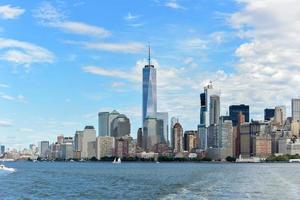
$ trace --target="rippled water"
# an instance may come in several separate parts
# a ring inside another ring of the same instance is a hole
[[[16,162],[12,163],[6,163],[6,166],[18,169],[13,173],[5,173],[0,171],[0,199],[6,200],[27,199],[53,199],[57,200],[64,199],[135,199],[245,199],[300,199],[300,164],[285,163],[277,164],[223,164],[211,163],[207,164],[199,163],[123,163],[120,165],[114,165],[110,163],[66,163],[60,162],[52,163],[38,162],[40,163],[22,162]]]

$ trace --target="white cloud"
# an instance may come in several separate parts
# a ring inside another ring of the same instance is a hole
[[[4,93],[0,93],[0,98],[4,100],[10,101],[14,101],[18,102],[25,103],[27,102],[25,97],[23,95],[19,94],[19,95],[15,97]]]
[[[113,52],[130,53],[139,53],[145,50],[145,45],[141,43],[136,42],[122,43],[116,43],[98,42],[93,42],[95,43],[89,42],[85,42],[81,43],[85,48],[92,49],[107,51]]]
[[[110,31],[107,30],[101,27],[96,26],[81,22],[67,20],[67,18],[64,12],[56,8],[50,3],[46,2],[48,3],[44,3],[34,11],[34,17],[36,17],[39,21],[43,25],[61,29],[62,30],[71,33],[80,35],[84,35],[98,37],[102,38],[111,35]]]
[[[0,87],[3,88],[9,88],[9,85],[5,84],[0,84]]]
[[[9,121],[4,120],[0,120],[0,127],[8,127],[12,126],[12,123]]]
[[[17,7],[13,7],[10,5],[2,5],[4,6],[0,6],[0,18],[5,19],[14,19],[18,17],[24,13],[25,11],[24,9]]]
[[[126,17],[125,15],[124,19],[127,21],[133,21],[139,18],[141,16],[137,15],[132,15],[130,11],[127,15]]]
[[[44,48],[41,47],[31,43],[15,40],[14,39],[0,38],[0,59],[18,64],[22,64],[29,65],[33,63],[40,63],[44,62],[48,63],[52,63],[54,59],[54,57],[53,53]]]
[[[59,28],[68,32],[77,34],[82,35],[94,36],[99,37],[106,37],[110,35],[111,33],[107,30],[103,28],[95,26],[80,22],[70,21],[62,21],[64,22],[60,22],[52,24],[51,25],[51,26]]]
[[[183,47],[184,45],[184,48],[192,50],[201,50],[209,48],[207,46],[207,41],[204,40],[200,38],[190,38],[192,39],[185,40],[182,45]]]
[[[186,8],[182,6],[177,2],[174,0],[172,1],[168,1],[170,2],[165,3],[165,6],[173,9],[181,9],[186,10]]]
[[[2,93],[0,93],[0,98],[5,99],[3,100],[14,101],[15,99],[15,98],[9,95]]]

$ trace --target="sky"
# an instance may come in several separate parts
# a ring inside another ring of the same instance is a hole
[[[1,0],[0,5],[0,143],[12,148],[20,149],[42,140],[54,141],[57,135],[73,136],[76,130],[81,130],[87,125],[92,125],[97,129],[97,112],[116,110],[128,116],[131,121],[131,134],[135,139],[137,130],[141,126],[142,98],[142,69],[147,61],[147,45],[151,43],[152,61],[157,70],[158,111],[169,112],[169,117],[176,116],[185,130],[195,130],[199,122],[200,93],[210,80],[221,93],[221,114],[225,115],[232,104],[250,104],[250,119],[263,119],[263,109],[286,104],[289,116],[291,99],[299,97],[300,73],[300,5],[297,0],[128,0],[93,1],[75,0],[66,1],[62,0],[44,1]]]

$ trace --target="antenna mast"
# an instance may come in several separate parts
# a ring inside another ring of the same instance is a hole
[[[150,68],[151,62],[151,53],[150,44],[148,44],[148,64]]]

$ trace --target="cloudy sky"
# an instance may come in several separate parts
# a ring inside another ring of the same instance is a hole
[[[2,0],[0,4],[0,141],[9,147],[22,148],[41,140],[54,140],[57,135],[73,136],[76,130],[82,130],[86,124],[97,126],[97,112],[102,111],[111,111],[115,109],[131,118],[133,138],[141,122],[141,71],[146,62],[147,54],[146,45],[151,42],[152,50],[152,61],[157,69],[158,93],[158,111],[168,111],[170,116],[178,116],[185,129],[196,129],[199,119],[199,94],[210,79],[221,92],[222,114],[226,114],[229,105],[242,103],[250,105],[251,119],[263,119],[263,108],[286,104],[289,116],[291,98],[300,96],[300,3],[296,0],[169,0],[137,0],[83,1],[79,0],[67,1],[60,0],[48,1],[30,1]]]

